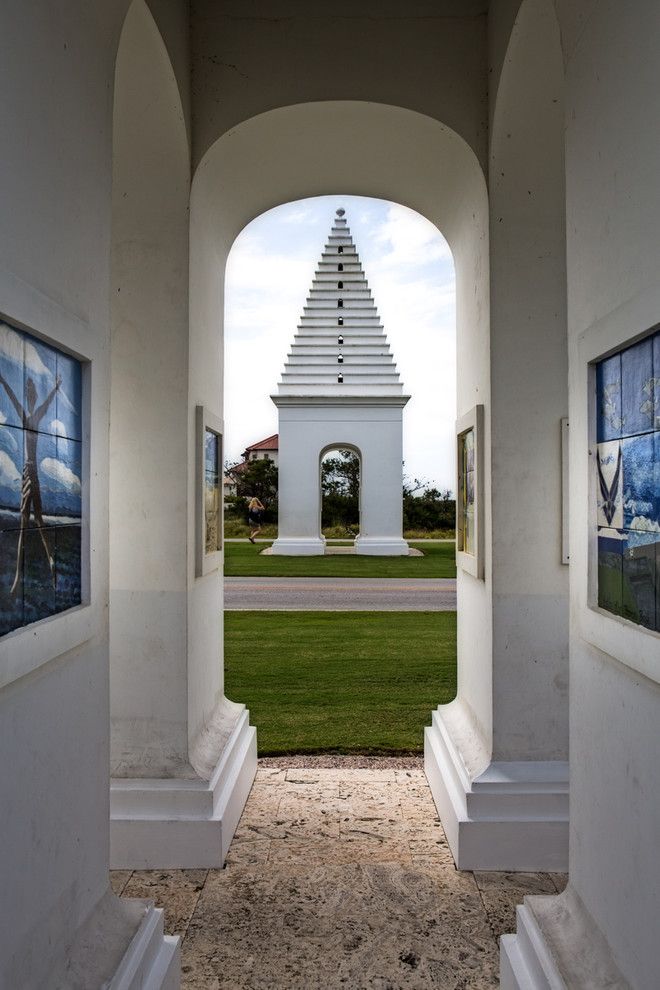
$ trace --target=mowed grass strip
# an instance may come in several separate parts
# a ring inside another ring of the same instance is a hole
[[[252,723],[257,726],[259,755],[308,754],[324,752],[390,754],[423,752],[423,726],[430,724],[432,709],[456,696],[456,612],[278,612],[253,611],[225,613],[225,663],[227,696],[249,706]]]
[[[349,555],[297,556],[262,555],[260,551],[270,544],[225,543],[225,576],[290,577],[451,578],[456,577],[455,554],[455,545],[453,541],[444,543],[412,543],[411,546],[422,549],[424,557],[384,557]]]

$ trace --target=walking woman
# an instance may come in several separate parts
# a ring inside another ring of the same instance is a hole
[[[255,537],[261,530],[261,526],[265,507],[255,495],[250,501],[248,505],[248,522],[252,529],[249,539],[251,543],[255,544]]]

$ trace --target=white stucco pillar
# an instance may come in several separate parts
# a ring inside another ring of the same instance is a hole
[[[110,492],[111,865],[116,868],[221,867],[256,770],[256,738],[244,706],[226,700],[220,658],[222,629],[222,563],[212,572],[197,577],[195,557],[197,514],[195,407],[202,403],[218,419],[221,409],[221,369],[214,340],[204,340],[201,350],[189,333],[188,261],[190,166],[185,117],[168,55],[145,6],[136,5],[127,19],[118,56],[115,95],[113,191],[111,452]],[[199,367],[208,380],[199,386]]]
[[[426,736],[426,770],[458,868],[501,870],[566,870],[568,860],[568,568],[563,561],[561,419],[568,415],[565,262],[563,131],[563,74],[558,27],[550,1],[526,0],[505,53],[493,47],[493,62],[502,72],[493,76],[490,154],[490,403],[486,402],[485,465],[483,521],[486,533],[482,579],[458,569],[458,698],[437,710]],[[506,16],[505,5],[493,8],[491,35],[498,38],[498,11]],[[485,592],[480,614],[475,593],[480,584]],[[486,642],[484,610],[491,624]],[[462,372],[459,362],[459,398]]]

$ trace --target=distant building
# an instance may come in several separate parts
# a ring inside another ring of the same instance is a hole
[[[223,493],[225,498],[228,497],[235,496],[237,493],[237,485],[236,480],[232,477],[228,475],[223,475]]]
[[[249,446],[243,451],[242,455],[244,462],[259,460],[271,460],[276,467],[278,463],[279,439],[279,435],[275,434]]]

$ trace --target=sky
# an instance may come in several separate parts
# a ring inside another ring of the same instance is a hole
[[[225,356],[225,458],[231,462],[238,461],[245,447],[278,431],[277,411],[269,396],[275,391],[337,209],[343,208],[407,395],[412,395],[403,413],[404,476],[420,479],[439,489],[454,489],[454,435],[456,375],[455,368],[455,284],[453,260],[448,245],[435,226],[409,208],[381,200],[349,196],[325,196],[289,203],[259,216],[242,231],[231,250],[226,271]]]

